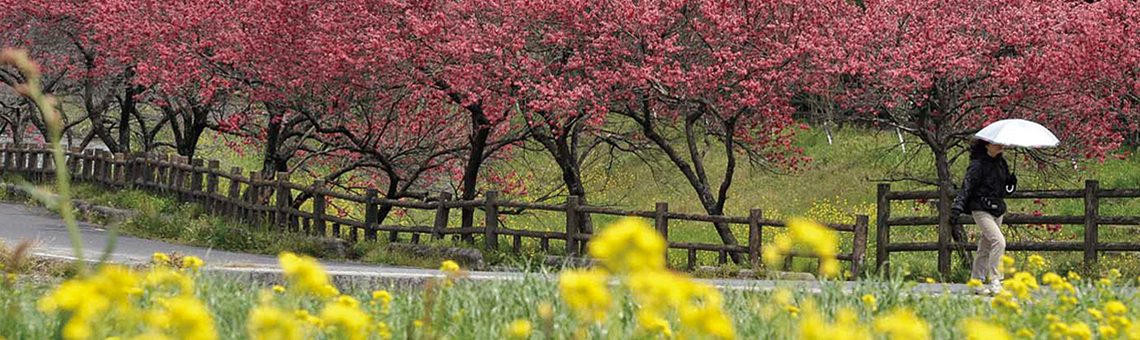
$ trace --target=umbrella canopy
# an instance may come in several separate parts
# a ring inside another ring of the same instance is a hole
[[[992,143],[1011,146],[1037,148],[1044,147],[1054,147],[1058,145],[1059,141],[1051,131],[1045,127],[1037,123],[1022,119],[1005,119],[993,123],[987,126],[974,135],[975,137]]]

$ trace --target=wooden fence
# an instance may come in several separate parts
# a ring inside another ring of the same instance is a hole
[[[659,202],[653,211],[627,210],[581,204],[577,196],[569,196],[563,205],[502,201],[494,191],[487,192],[481,200],[452,200],[450,194],[444,193],[421,200],[396,200],[379,197],[377,191],[371,189],[363,196],[333,191],[319,181],[309,186],[292,183],[288,173],[265,174],[254,172],[245,173],[236,166],[225,172],[217,160],[187,162],[186,157],[140,154],[111,154],[104,151],[72,149],[67,152],[67,164],[74,179],[113,188],[134,188],[176,197],[180,201],[200,203],[213,212],[254,225],[266,225],[286,231],[342,238],[350,242],[377,239],[380,232],[386,232],[389,241],[398,241],[401,234],[409,234],[411,243],[420,243],[421,236],[436,239],[449,235],[473,242],[479,237],[487,249],[500,249],[500,242],[506,239],[512,251],[519,252],[524,238],[536,240],[542,251],[549,252],[552,241],[563,243],[569,256],[582,255],[591,236],[582,229],[583,217],[590,215],[635,216],[654,220],[655,229],[668,240],[671,221],[693,221],[747,226],[748,234],[746,245],[730,245],[668,241],[669,248],[687,251],[687,269],[697,266],[697,251],[716,252],[722,265],[733,252],[745,257],[755,270],[758,265],[763,245],[761,241],[765,227],[784,228],[784,222],[764,218],[761,210],[753,209],[747,217],[716,216],[670,212],[667,203]],[[5,145],[0,148],[4,171],[17,173],[35,179],[45,179],[54,175],[49,149],[41,146],[21,146]],[[499,215],[502,208],[560,212],[566,217],[563,231],[540,231],[502,228]],[[858,215],[854,224],[826,224],[832,229],[851,234],[851,250],[836,257],[850,263],[850,271],[855,275],[861,273],[866,249],[868,216]],[[388,225],[377,222],[381,206],[434,212],[434,223],[429,226]],[[449,227],[451,212],[460,209],[481,209],[485,218],[482,226]],[[365,213],[362,221],[327,214],[328,202],[333,199],[362,206]],[[307,211],[297,200],[302,197],[312,197]],[[816,257],[809,253],[796,252],[787,257]]]
[[[1140,198],[1140,189],[1100,189],[1097,180],[1086,180],[1084,190],[1017,191],[1006,199],[1084,199],[1084,214],[1080,216],[1038,216],[1008,213],[1003,220],[1003,224],[1082,224],[1084,228],[1083,241],[1007,242],[1006,251],[1083,251],[1085,268],[1093,268],[1099,251],[1140,251],[1140,243],[1116,242],[1098,242],[1098,228],[1101,224],[1118,225],[1140,225],[1140,216],[1100,216],[1099,203],[1100,198]],[[891,201],[938,199],[938,191],[911,191],[897,192],[891,191],[890,184],[879,184],[877,196],[877,235],[876,266],[885,271],[891,252],[937,251],[941,275],[948,275],[951,249],[976,250],[977,244],[968,242],[953,242],[947,237],[939,237],[939,242],[918,242],[902,243],[890,242],[891,228],[895,226],[939,226],[938,216],[906,217],[891,218]],[[951,222],[959,225],[973,223],[972,217],[966,213]],[[950,235],[950,230],[940,231],[939,235]]]

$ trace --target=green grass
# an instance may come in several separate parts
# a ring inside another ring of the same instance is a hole
[[[530,320],[536,327],[531,339],[549,339],[542,335],[536,305],[543,301],[554,306],[552,339],[579,338],[578,331],[585,328],[589,339],[650,338],[638,335],[633,314],[638,308],[627,296],[619,293],[616,306],[610,310],[611,315],[600,325],[582,325],[560,299],[556,285],[532,277],[522,281],[482,282],[459,281],[454,287],[443,290],[431,305],[433,318],[425,319],[424,290],[394,290],[391,314],[375,316],[390,326],[394,339],[420,338],[414,320],[425,320],[436,333],[435,339],[500,339],[506,326],[514,319]],[[890,280],[867,282],[847,291],[825,282],[820,293],[812,293],[794,286],[785,286],[793,295],[792,304],[805,311],[813,304],[829,321],[842,309],[852,310],[863,327],[869,327],[873,320],[897,308],[909,308],[929,324],[933,339],[959,339],[964,337],[963,320],[974,317],[1004,326],[1011,335],[1021,328],[1032,330],[1036,339],[1047,339],[1049,322],[1044,316],[1054,314],[1066,323],[1085,322],[1095,331],[1098,321],[1084,311],[1089,307],[1100,307],[1109,300],[1120,300],[1132,311],[1140,309],[1136,294],[1096,288],[1089,283],[1076,283],[1083,293],[1077,306],[1063,306],[1046,286],[1036,293],[1032,302],[1022,300],[1024,312],[1020,315],[992,309],[987,299],[966,295],[919,293],[908,292],[911,284]],[[773,291],[724,291],[725,310],[734,321],[740,339],[796,339],[802,319],[789,313],[773,299]],[[259,300],[259,292],[267,287],[260,284],[205,274],[199,279],[195,295],[207,305],[215,321],[221,339],[247,339],[245,324],[249,311]],[[52,337],[61,321],[56,316],[36,310],[36,300],[48,290],[48,285],[22,281],[15,289],[0,289],[0,325],[0,335],[12,339],[47,339]],[[280,297],[278,301],[318,314],[320,301],[310,298]],[[369,290],[344,291],[366,305],[370,299]],[[863,295],[875,295],[878,305],[874,311],[858,300]],[[316,335],[311,339],[333,339],[327,336]],[[108,317],[96,325],[110,324]]]

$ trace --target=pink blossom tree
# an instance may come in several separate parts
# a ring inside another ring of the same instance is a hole
[[[918,138],[932,151],[936,167],[939,204],[940,239],[951,238],[950,206],[954,188],[950,167],[954,150],[985,124],[1003,118],[1027,118],[1044,124],[1059,134],[1065,146],[1091,157],[1102,156],[1121,142],[1121,130],[1113,128],[1119,117],[1112,108],[1120,104],[1118,92],[1096,93],[1086,90],[1101,72],[1115,68],[1091,50],[1108,46],[1109,39],[1099,41],[1081,31],[1093,24],[1090,12],[1098,12],[1106,4],[1088,4],[1066,1],[1009,1],[975,0],[958,2],[881,0],[861,2],[863,7],[833,24],[838,30],[825,45],[833,48],[824,56],[831,59],[829,74],[848,81],[838,99],[874,123],[899,129]],[[949,271],[949,256],[940,256],[939,269],[945,273]]]

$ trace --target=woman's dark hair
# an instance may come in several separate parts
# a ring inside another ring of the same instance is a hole
[[[970,148],[970,159],[976,159],[981,158],[988,155],[987,146],[992,143],[981,139],[975,139]]]

